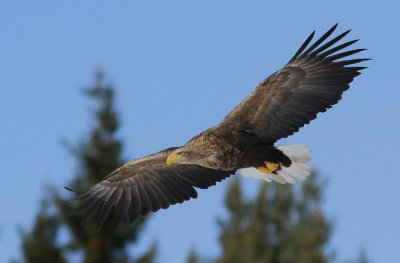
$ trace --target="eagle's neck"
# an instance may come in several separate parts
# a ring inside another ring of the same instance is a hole
[[[227,157],[226,153],[232,152],[234,150],[232,146],[219,138],[211,129],[209,129],[198,135],[189,141],[184,147],[188,149],[192,152],[194,156],[198,156],[199,157],[193,160],[193,164],[197,164],[208,168],[217,169],[221,169],[221,160],[223,160]],[[231,170],[230,168],[226,170]]]

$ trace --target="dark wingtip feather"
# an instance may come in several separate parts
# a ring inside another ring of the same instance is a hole
[[[315,34],[315,31],[313,31],[305,41],[299,49],[295,54],[290,60],[289,62],[293,61],[294,60],[301,54],[311,41]]]
[[[347,70],[358,71],[359,71],[369,68],[365,66],[358,66],[356,67],[346,67]]]
[[[124,214],[124,210],[122,210],[121,205],[117,204],[116,208],[115,209],[115,213],[113,223],[113,227],[115,228],[119,225],[122,220],[126,212],[126,210]]]
[[[90,191],[86,192],[80,195],[76,196],[70,199],[73,200],[75,201],[76,200],[82,199],[82,198],[87,196],[91,193],[89,192]]]
[[[68,214],[68,216],[71,216],[77,213],[78,211],[79,210],[75,209],[73,211]]]
[[[359,41],[359,39],[354,39],[356,40],[349,41],[347,42],[330,49],[325,51],[325,52],[319,54],[319,56],[324,57],[328,56],[332,54],[349,46]]]
[[[81,225],[85,223],[83,222],[87,222],[86,221],[99,206],[101,205],[102,201],[98,199],[94,202],[92,204],[88,210],[87,210],[80,223]]]
[[[108,216],[113,205],[106,202],[105,202],[102,207],[98,216],[98,219],[96,224],[96,228],[97,230],[101,228],[101,227],[104,223]]]
[[[333,55],[327,57],[330,61],[334,61],[338,59],[340,59],[354,54],[367,50],[365,49],[356,49],[348,51]]]
[[[318,54],[323,51],[327,49],[331,46],[338,42],[339,41],[347,35],[351,30],[348,30],[334,38],[322,46],[312,52],[310,55],[314,55]]]
[[[367,58],[362,58],[364,59],[351,59],[342,61],[334,62],[330,65],[332,66],[337,67],[343,67],[348,65],[355,64],[366,61],[371,60]]]
[[[65,189],[71,192],[77,193],[77,191],[70,188],[66,186],[64,186]]]
[[[76,213],[85,207],[91,202],[93,202],[93,198],[89,198],[85,200],[69,214],[72,215]]]
[[[337,27],[338,25],[338,23],[332,27],[324,34],[310,47],[303,53],[303,55],[307,55],[308,54],[316,48],[325,40],[332,34]]]

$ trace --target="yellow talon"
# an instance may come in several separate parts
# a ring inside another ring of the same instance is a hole
[[[271,171],[269,168],[262,166],[264,167],[258,167],[257,169],[263,173],[269,174],[272,173],[272,169]]]
[[[265,166],[260,167],[256,168],[263,173],[270,174],[272,173],[279,168],[279,163],[268,162],[264,162],[265,164]]]
[[[266,166],[270,171],[271,169],[271,172],[275,171],[277,168],[278,170],[279,164],[280,163],[266,162],[265,161]]]

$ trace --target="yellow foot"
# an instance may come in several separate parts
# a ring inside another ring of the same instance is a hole
[[[265,165],[267,166],[258,167],[257,169],[262,172],[268,174],[270,174],[277,169],[278,169],[279,165],[278,163],[269,162],[265,162]]]
[[[263,173],[268,174],[272,173],[272,170],[268,169],[269,168],[262,166],[264,167],[258,167],[257,169]]]
[[[279,163],[267,162],[265,162],[267,168],[273,172],[274,171],[277,169],[278,169],[279,165]]]

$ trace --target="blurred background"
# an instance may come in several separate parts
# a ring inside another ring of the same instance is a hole
[[[398,102],[400,95],[398,80],[400,5],[397,1],[247,1],[146,1],[44,1],[3,1],[0,5],[0,65],[1,85],[0,108],[0,209],[0,262],[313,262],[398,262],[400,230],[398,152],[400,131]],[[79,226],[80,215],[66,216],[78,204],[69,200],[73,195],[63,186],[74,186],[83,191],[122,162],[155,152],[171,146],[179,146],[195,135],[216,124],[262,80],[284,65],[314,29],[318,37],[338,22],[337,34],[352,28],[345,40],[362,39],[352,47],[369,49],[358,56],[374,59],[363,64],[368,67],[352,84],[340,103],[290,138],[282,140],[278,144],[309,143],[315,175],[304,183],[293,187],[262,183],[252,179],[240,180],[235,176],[207,190],[200,190],[198,199],[178,205],[143,218],[133,225],[124,224],[115,231],[108,222],[101,231],[94,230],[92,219]]]

